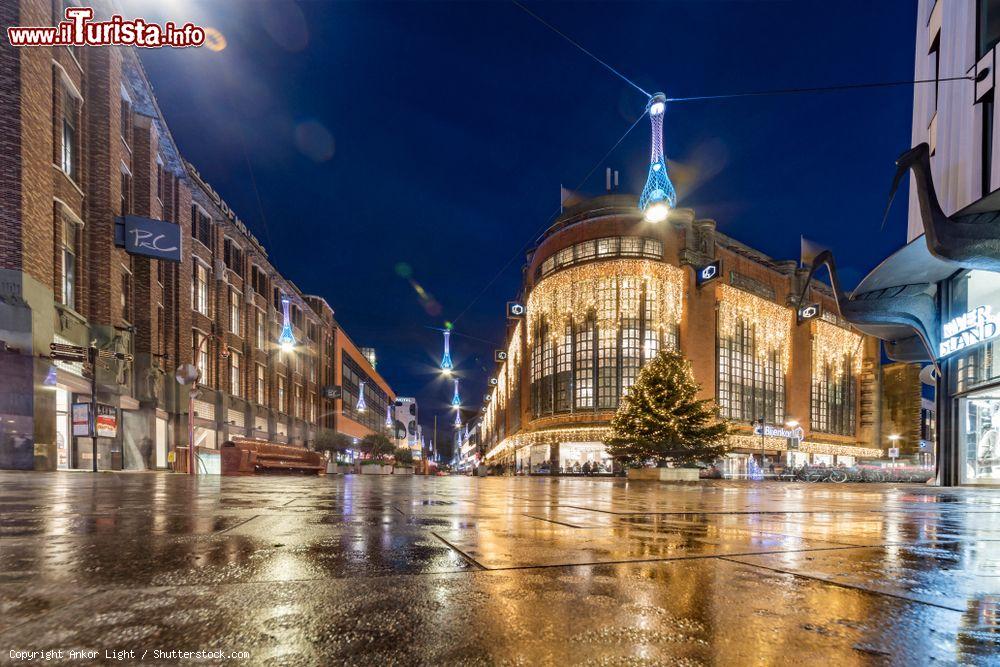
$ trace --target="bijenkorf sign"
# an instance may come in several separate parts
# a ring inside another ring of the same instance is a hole
[[[126,253],[181,263],[181,234],[180,225],[164,221],[138,216],[129,215],[116,218],[115,244],[125,249]]]

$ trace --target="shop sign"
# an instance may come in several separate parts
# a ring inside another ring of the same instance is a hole
[[[821,316],[821,307],[819,303],[812,303],[802,306],[797,312],[797,317],[799,322],[803,322]]]
[[[893,459],[895,459],[899,457],[900,452],[898,447],[892,447],[888,449],[888,456]]]
[[[103,404],[97,404],[96,429],[97,437],[115,438],[117,434],[118,417],[117,416],[117,408]]]
[[[80,436],[87,437],[91,435],[90,430],[90,403],[75,403],[71,405],[72,436]]]
[[[181,262],[181,236],[180,225],[160,220],[138,216],[129,215],[116,218],[116,245],[124,248],[128,254],[144,256],[166,261]]]
[[[775,437],[801,440],[804,436],[804,430],[799,426],[792,428],[786,428],[766,424],[762,425],[758,424],[754,424],[753,434],[757,436]]]
[[[501,363],[507,360],[507,352],[504,350],[498,350],[500,349],[494,351],[494,358],[496,363]]]
[[[939,356],[944,357],[963,349],[994,338],[1000,335],[997,317],[992,314],[991,305],[982,305],[943,324],[942,339],[939,346]]]
[[[717,260],[696,269],[696,286],[700,287],[709,282],[717,278],[721,275],[721,260]]]
[[[524,305],[518,302],[511,301],[507,303],[507,319],[520,319],[524,317],[526,312],[526,309]]]

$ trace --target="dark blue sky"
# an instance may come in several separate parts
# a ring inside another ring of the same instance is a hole
[[[271,2],[171,3],[169,17],[217,27],[229,42],[224,51],[165,49],[142,53],[161,107],[182,151],[267,246],[272,261],[305,292],[323,295],[355,342],[377,348],[380,369],[400,395],[417,395],[426,426],[436,410],[446,419],[450,388],[435,373],[442,337],[430,328],[458,317],[509,258],[546,226],[559,201],[559,185],[575,186],[645,108],[644,97],[510,3]],[[665,119],[665,142],[681,204],[717,221],[720,230],[777,258],[798,258],[799,233],[833,248],[849,286],[905,239],[905,196],[900,196],[884,232],[878,230],[897,155],[909,147],[912,88],[907,87],[671,104]],[[528,3],[532,9],[649,90],[677,97],[780,88],[912,79],[915,2],[701,2],[656,3]],[[502,341],[505,301],[516,293],[520,279],[519,259],[458,319],[452,346],[470,404],[479,405],[494,346],[459,335]],[[641,191],[648,162],[648,122],[644,120],[606,162],[622,172],[624,191]],[[437,316],[397,272],[398,263],[410,265],[413,279],[442,306]],[[603,188],[603,164],[582,190],[596,193]],[[259,190],[260,207],[251,180],[248,160]]]

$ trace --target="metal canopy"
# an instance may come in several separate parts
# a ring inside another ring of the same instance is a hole
[[[864,294],[898,286],[921,284],[934,284],[947,278],[962,268],[959,264],[941,259],[932,255],[928,249],[925,237],[921,235],[885,259],[866,276],[852,293],[852,300]]]

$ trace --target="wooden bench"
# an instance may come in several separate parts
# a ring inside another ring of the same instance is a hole
[[[321,454],[304,448],[256,440],[238,439],[224,442],[221,450],[223,475],[245,475],[275,472],[290,472],[326,475],[326,461]]]

